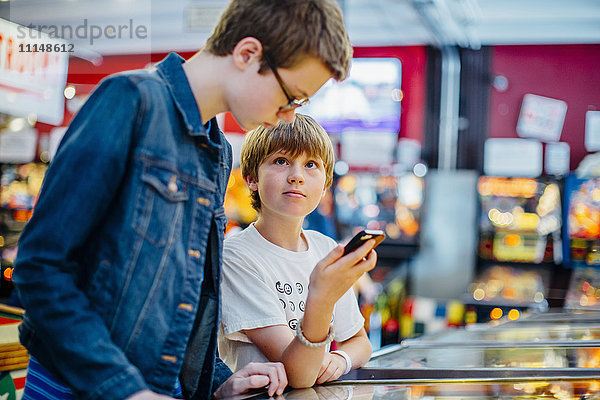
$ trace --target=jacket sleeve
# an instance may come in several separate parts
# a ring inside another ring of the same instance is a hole
[[[105,79],[93,93],[73,120],[46,175],[32,218],[22,233],[13,278],[26,313],[24,323],[35,338],[21,336],[22,343],[38,350],[34,356],[56,377],[69,385],[79,399],[121,399],[147,387],[142,375],[121,350],[111,339],[109,331],[102,319],[93,309],[86,295],[78,286],[78,277],[87,275],[77,260],[78,251],[85,244],[94,228],[109,211],[111,201],[118,189],[125,171],[136,124],[143,106],[139,90],[125,75]]]
[[[215,394],[214,393],[232,374],[232,372],[227,366],[221,359],[217,357],[215,361],[215,367],[213,380],[213,384],[212,388],[211,393]]]

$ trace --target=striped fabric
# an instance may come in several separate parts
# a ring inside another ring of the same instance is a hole
[[[44,368],[37,361],[34,357],[30,357],[24,392],[21,400],[75,400],[76,398],[73,393],[68,387],[57,380]],[[179,381],[178,379],[172,397],[179,399],[183,398]]]

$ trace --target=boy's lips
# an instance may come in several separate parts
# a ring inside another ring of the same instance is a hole
[[[283,193],[285,195],[289,195],[295,197],[307,197],[300,191],[295,190],[291,190]]]

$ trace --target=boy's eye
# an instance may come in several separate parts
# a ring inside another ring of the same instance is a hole
[[[314,161],[311,161],[307,162],[305,166],[308,168],[316,168],[317,166],[317,165]]]
[[[285,165],[287,162],[285,158],[280,157],[280,158],[275,159],[274,163],[278,165]]]

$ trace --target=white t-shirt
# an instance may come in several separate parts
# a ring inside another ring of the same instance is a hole
[[[219,329],[218,348],[220,357],[232,371],[237,371],[250,362],[264,362],[269,361],[242,331],[252,329],[276,325],[286,325],[295,334],[296,327],[304,312],[310,275],[317,263],[337,245],[334,240],[316,231],[302,230],[309,246],[307,251],[295,252],[280,247],[266,240],[252,224],[247,228],[224,241],[221,293],[222,297],[222,321]],[[364,319],[361,314],[353,291],[350,289],[339,299],[334,308],[332,320],[335,331],[335,341],[342,342],[354,336],[364,326]]]

